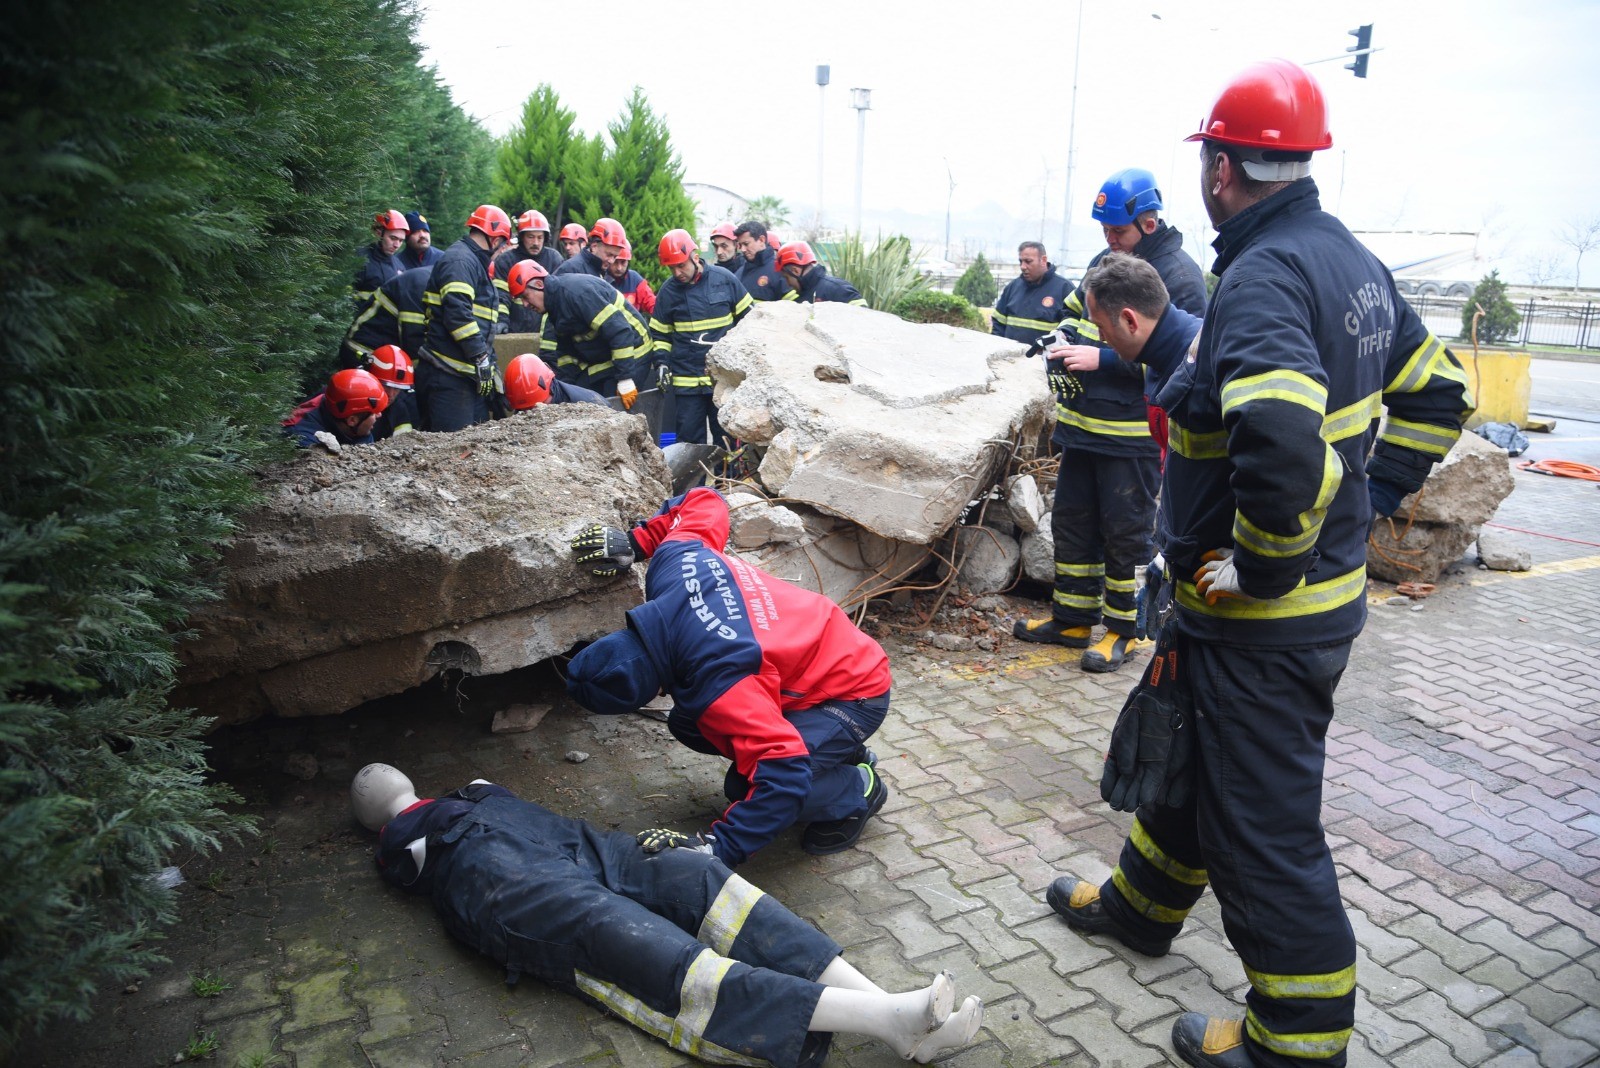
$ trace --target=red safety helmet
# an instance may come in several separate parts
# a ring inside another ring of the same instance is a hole
[[[534,259],[525,259],[516,263],[509,272],[506,280],[509,293],[512,297],[520,297],[533,281],[547,277],[549,272]]]
[[[734,225],[729,222],[724,222],[713,229],[710,236],[712,238],[723,237],[731,242],[736,240],[736,234]]]
[[[509,406],[517,412],[532,408],[549,400],[555,376],[549,367],[536,354],[520,354],[509,361],[504,374],[505,393]]]
[[[575,223],[567,223],[561,230],[559,236],[562,240],[574,239],[582,242],[586,236],[585,231],[581,224]]]
[[[777,253],[776,265],[779,271],[783,271],[787,266],[794,265],[804,267],[815,264],[817,260],[808,243],[801,241],[784,244]]]
[[[517,224],[518,232],[542,232],[548,235],[550,231],[549,223],[543,214],[535,210],[528,210],[518,217]]]
[[[403,213],[392,209],[375,214],[374,228],[385,231],[394,231],[409,232],[411,228]]]
[[[510,217],[497,206],[485,204],[478,207],[467,220],[467,227],[477,229],[489,237],[510,239],[512,231]]]
[[[1220,92],[1199,130],[1185,141],[1208,140],[1237,147],[1288,152],[1309,152],[1327,149],[1332,145],[1323,93],[1318,83],[1305,69],[1288,60],[1274,59],[1255,63],[1236,75]]]
[[[382,383],[369,371],[358,369],[345,369],[334,373],[324,394],[324,402],[336,417],[341,419],[351,416],[362,416],[383,412],[389,404],[389,396]]]
[[[414,373],[413,362],[407,353],[398,346],[390,344],[379,347],[369,355],[366,370],[383,383],[411,391],[414,385]]]
[[[780,249],[783,243],[775,232],[768,230],[766,237],[766,241],[768,245],[772,250],[776,251]]]
[[[698,247],[688,232],[683,229],[673,229],[665,234],[660,240],[658,248],[658,257],[661,265],[668,267],[675,266],[686,262],[691,258],[691,254],[698,251]]]
[[[615,258],[617,261],[624,262],[631,261],[631,243],[624,237],[619,246],[619,251]]]
[[[614,219],[603,217],[597,220],[589,232],[589,238],[598,241],[603,244],[620,247],[626,240],[626,235],[623,226]]]

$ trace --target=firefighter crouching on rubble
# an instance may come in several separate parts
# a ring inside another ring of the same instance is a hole
[[[439,798],[419,798],[409,777],[387,764],[368,764],[351,783],[351,806],[360,824],[379,835],[375,861],[384,880],[410,893],[428,896],[452,937],[506,966],[508,985],[528,975],[599,1006],[683,1053],[713,1063],[815,1068],[827,1058],[833,1031],[878,1037],[903,1058],[925,1063],[970,1042],[982,1022],[983,1002],[971,996],[956,1010],[953,978],[947,971],[922,990],[889,994],[842,958],[839,944],[718,862],[697,840],[658,828],[635,835],[603,831],[581,820],[564,817],[480,779]]]
[[[1218,286],[1207,310],[1187,391],[1169,400],[1170,450],[1163,490],[1171,528],[1164,549],[1178,604],[1170,661],[1177,678],[1159,679],[1178,715],[1122,715],[1114,727],[1101,796],[1137,816],[1113,874],[1101,887],[1060,877],[1046,898],[1072,927],[1117,938],[1138,952],[1163,956],[1208,882],[1216,893],[1228,939],[1240,956],[1250,983],[1242,1022],[1185,1013],[1173,1024],[1173,1046],[1186,1063],[1207,1068],[1342,1067],[1354,1021],[1356,947],[1320,819],[1326,749],[1335,689],[1365,618],[1365,550],[1371,519],[1417,488],[1457,438],[1470,398],[1461,367],[1398,294],[1388,270],[1320,205],[1309,171],[1312,153],[1332,145],[1321,89],[1305,69],[1277,59],[1249,67],[1223,89],[1201,129],[1201,195],[1216,230]]]
[[[607,406],[607,400],[599,394],[584,388],[559,381],[552,370],[536,355],[529,353],[516,356],[509,361],[504,374],[506,402],[512,412],[529,410],[542,404],[584,402]]]
[[[373,428],[374,440],[381,441],[396,435],[415,431],[419,420],[414,391],[414,366],[408,354],[397,345],[384,345],[374,350],[369,356],[364,368],[382,383],[388,396],[388,403]]]
[[[343,369],[333,374],[324,392],[302,403],[282,424],[286,434],[300,447],[308,449],[319,443],[338,453],[343,445],[372,444],[373,430],[379,416],[389,404],[389,395],[381,382],[368,371],[357,369]]]
[[[828,598],[789,584],[721,551],[729,536],[729,508],[718,492],[701,486],[665,503],[656,516],[627,531],[593,524],[574,539],[572,548],[595,574],[610,577],[628,569],[636,558],[649,559],[643,604],[627,612],[627,627],[586,646],[569,664],[568,691],[583,707],[600,714],[628,714],[664,692],[676,699],[667,727],[682,744],[730,760],[723,790],[732,804],[710,828],[711,850],[726,865],[734,868],[796,823],[806,824],[801,847],[813,856],[836,853],[852,846],[889,795],[866,743],[880,726],[889,707],[892,680],[887,655]]]
[[[606,279],[580,273],[550,274],[533,259],[517,263],[507,281],[511,298],[546,316],[540,353],[555,360],[557,378],[605,396],[618,395],[626,408],[631,408],[638,395],[634,380],[648,372],[652,346],[648,330],[639,314]]]
[[[424,345],[417,361],[417,392],[425,431],[452,432],[490,419],[488,400],[496,390],[496,362],[492,344],[499,317],[499,296],[488,271],[493,258],[511,239],[511,221],[503,210],[493,205],[480,205],[466,221],[467,234],[449,247],[433,267],[425,297],[428,318]]]
[[[677,442],[717,445],[724,437],[713,402],[713,381],[707,372],[706,359],[709,349],[748,313],[754,302],[742,285],[726,268],[702,262],[697,246],[687,231],[677,228],[664,235],[658,245],[658,259],[672,274],[661,290],[649,323],[663,387],[673,394]]]

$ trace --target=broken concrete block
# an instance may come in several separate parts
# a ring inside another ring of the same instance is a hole
[[[1529,571],[1532,566],[1532,555],[1530,549],[1507,535],[1490,531],[1483,531],[1478,534],[1477,549],[1479,558],[1483,565],[1491,570],[1515,572]]]
[[[802,540],[792,543],[771,543],[739,554],[772,575],[829,597],[847,611],[874,597],[885,596],[913,581],[913,577],[933,559],[929,546],[886,539],[860,527],[810,509],[795,507],[807,530]]]
[[[551,709],[551,704],[517,704],[501,709],[496,712],[491,725],[491,733],[497,734],[520,733],[534,730]]]
[[[957,583],[975,594],[997,593],[1010,588],[1015,580],[1021,560],[1021,548],[1014,537],[986,526],[961,526],[956,528],[954,542],[950,551],[955,567]],[[938,569],[939,578],[950,575],[951,567],[941,560]]]
[[[1031,534],[1039,528],[1040,521],[1048,516],[1043,497],[1033,476],[1018,474],[1008,480],[1005,487],[1004,501],[1009,516],[1023,534]]]
[[[1515,489],[1510,459],[1503,450],[1472,433],[1463,433],[1446,458],[1435,467],[1420,492],[1406,497],[1391,520],[1379,519],[1367,548],[1368,574],[1389,582],[1436,582],[1443,570],[1460,560],[1478,536],[1480,527],[1494,515],[1502,500]]]
[[[798,501],[894,541],[928,546],[952,527],[972,499],[992,485],[1010,456],[1010,441],[1037,438],[1052,407],[1033,364],[1022,358],[1023,346],[982,333],[936,324],[911,324],[889,314],[836,303],[762,302],[709,352],[721,424],[743,440],[768,447],[757,477],[772,496]]]
[[[1035,531],[1021,540],[1023,574],[1029,579],[1038,582],[1053,585],[1055,578],[1054,545],[1051,514],[1045,513]]]
[[[641,597],[638,575],[610,580],[595,577],[574,562],[569,539],[591,521],[627,527],[639,515],[652,515],[669,493],[668,473],[644,420],[591,404],[549,405],[452,434],[410,434],[333,455],[307,452],[264,472],[261,505],[244,519],[223,560],[228,577],[223,600],[199,608],[189,621],[196,635],[180,644],[180,688],[174,699],[227,723],[275,712],[282,715],[334,714],[376,697],[400,692],[446,670],[493,674],[533,664],[615,629]]]
[[[756,494],[735,492],[727,495],[730,517],[730,543],[735,550],[755,549],[768,544],[785,544],[799,542],[807,534],[804,522],[794,510],[781,505],[774,505]]]

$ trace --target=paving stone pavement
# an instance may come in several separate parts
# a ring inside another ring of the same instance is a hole
[[[1324,818],[1360,950],[1353,1066],[1576,1066],[1600,1063],[1600,499],[1590,485],[1523,473],[1495,521],[1531,546],[1537,566],[1525,575],[1463,569],[1425,601],[1393,605],[1375,583],[1371,618],[1343,681],[1329,747]],[[721,762],[676,747],[661,724],[643,717],[591,718],[567,703],[548,667],[395,700],[342,718],[249,725],[216,736],[216,761],[261,820],[262,837],[184,866],[183,921],[163,945],[173,961],[132,992],[103,993],[91,1024],[54,1028],[19,1054],[18,1065],[167,1065],[194,1035],[214,1034],[219,1048],[208,1063],[296,1065],[648,1066],[692,1063],[612,1017],[530,981],[508,990],[497,967],[452,943],[423,901],[387,888],[372,870],[371,838],[350,821],[345,794],[351,773],[372,759],[403,767],[427,794],[485,776],[555,809],[616,828],[702,827],[720,806]],[[772,846],[740,872],[830,933],[858,966],[889,989],[911,988],[944,967],[988,1005],[978,1043],[944,1062],[956,1066],[1139,1066],[1175,1063],[1167,1036],[1179,1011],[1237,1014],[1246,981],[1208,894],[1167,957],[1154,960],[1068,930],[1042,902],[1043,889],[1058,872],[1106,877],[1131,819],[1098,800],[1098,765],[1130,674],[1085,675],[1068,652],[1005,642],[997,654],[948,653],[890,638],[896,681],[892,713],[874,744],[893,794],[859,848],[829,858],[806,857],[791,840]],[[557,706],[534,733],[495,736],[487,728],[496,706],[540,698]],[[874,1041],[840,1035],[830,1065],[878,1068],[901,1062]],[[291,751],[315,753],[321,772],[305,783],[277,770]],[[230,985],[219,997],[196,997],[194,975]],[[581,764],[562,759],[572,749],[593,754]]]

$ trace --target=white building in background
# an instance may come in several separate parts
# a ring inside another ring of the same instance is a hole
[[[696,238],[703,248],[708,247],[708,236],[712,228],[723,222],[739,223],[743,218],[749,203],[748,199],[722,187],[704,183],[686,182],[683,187],[696,204]]]

